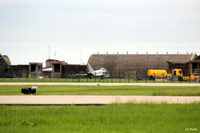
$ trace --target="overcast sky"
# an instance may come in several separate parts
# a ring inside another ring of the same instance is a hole
[[[9,56],[12,64],[27,64],[30,62],[44,62],[49,56],[48,45],[50,48],[50,57],[66,61],[73,64],[86,63],[90,55],[94,53],[105,53],[107,52],[111,54],[119,52],[119,53],[123,54],[127,52],[134,55],[137,51],[140,53],[156,53],[157,51],[160,53],[178,53],[196,52],[200,55],[200,0],[116,0],[57,0],[53,1],[49,0],[0,0],[0,53],[5,54]]]

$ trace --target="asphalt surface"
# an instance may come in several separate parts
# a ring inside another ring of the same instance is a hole
[[[49,83],[33,82],[31,83],[27,82],[19,83],[18,81],[17,83],[11,82],[13,83],[9,82],[1,82],[0,85],[81,85],[94,86],[98,85],[107,86],[200,86],[200,83],[50,83],[48,82]]]
[[[0,96],[0,105],[72,105],[70,104],[79,105],[103,105],[115,103],[153,103],[158,104],[163,103],[176,104],[180,104],[193,103],[200,102],[200,97],[196,96],[102,96],[92,95],[94,96],[66,95],[62,96],[58,95],[50,95],[46,96],[42,95],[36,96],[38,95],[28,95],[24,96]]]

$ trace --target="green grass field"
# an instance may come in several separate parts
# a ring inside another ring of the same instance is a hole
[[[38,86],[38,90],[37,95],[140,95],[159,96],[200,96],[200,87],[185,87],[187,86],[181,87],[170,87],[150,86],[70,86],[61,85],[57,86]],[[21,90],[21,88],[28,87],[32,87],[30,86],[11,86],[3,85],[5,86],[0,86],[0,95],[22,95]]]
[[[177,104],[112,104],[114,105],[100,106],[33,106],[0,106],[0,132],[3,133],[67,133],[65,132],[74,133],[114,133],[118,132],[123,133],[173,133],[196,132],[200,132],[200,104],[187,104],[183,105]]]
[[[127,79],[121,78],[123,79],[110,79],[112,78],[104,79],[103,80],[98,78],[89,79],[83,78],[79,79],[65,78],[57,78],[47,79],[31,78],[0,78],[0,82],[67,82],[72,83],[76,82],[93,83],[97,82],[102,83],[154,83],[154,81],[152,80],[139,80]],[[164,83],[200,83],[196,81],[172,81],[174,82],[168,81],[164,81]],[[155,81],[155,83],[163,83],[163,80],[159,81]]]

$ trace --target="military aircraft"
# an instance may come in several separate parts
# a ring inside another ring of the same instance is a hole
[[[104,78],[108,78],[111,76],[107,73],[109,72],[104,68],[101,68],[97,70],[93,70],[93,69],[89,63],[88,62],[87,68],[88,66],[88,71],[89,71],[87,75],[91,78],[94,77],[101,77],[102,79]]]
[[[110,73],[109,75],[108,72],[105,68],[101,68],[97,70],[93,70],[93,69],[89,63],[88,62],[87,68],[88,66],[88,73],[86,74],[76,74],[76,78],[79,77],[89,77],[90,79],[94,77],[100,77],[101,79],[105,78],[109,78],[110,77]]]

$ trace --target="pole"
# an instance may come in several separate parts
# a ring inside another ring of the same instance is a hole
[[[163,84],[164,82],[164,72],[163,74]]]

